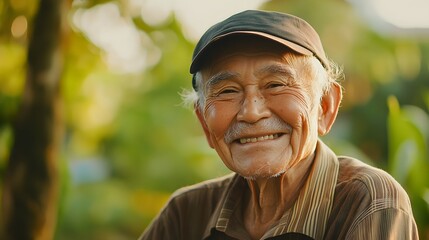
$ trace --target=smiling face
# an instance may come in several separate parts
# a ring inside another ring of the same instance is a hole
[[[202,125],[210,146],[215,149],[227,167],[245,177],[256,178],[265,178],[279,175],[314,152],[320,129],[326,129],[324,115],[326,107],[321,102],[320,88],[316,87],[315,71],[303,57],[295,55],[282,46],[265,41],[248,39],[245,43],[238,45],[231,43],[225,45],[211,57],[211,62],[206,64],[202,70],[200,77],[204,100],[201,106],[195,110]]]

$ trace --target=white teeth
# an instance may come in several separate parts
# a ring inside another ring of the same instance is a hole
[[[244,144],[245,143],[251,143],[249,142],[253,143],[266,140],[271,140],[279,137],[279,135],[277,134],[270,134],[272,135],[268,135],[259,137],[255,138],[257,137],[249,138],[241,138],[239,139],[240,143]]]

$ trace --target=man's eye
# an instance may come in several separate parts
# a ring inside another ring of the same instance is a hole
[[[275,88],[285,86],[285,84],[281,83],[271,83],[266,86],[269,88]]]
[[[219,95],[222,94],[228,94],[235,93],[238,91],[234,89],[224,89],[218,92],[220,93],[218,93]]]

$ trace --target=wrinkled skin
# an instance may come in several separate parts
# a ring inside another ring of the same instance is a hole
[[[210,146],[216,150],[227,167],[243,176],[251,178],[265,178],[279,175],[311,154],[314,150],[317,140],[319,129],[323,131],[328,128],[326,121],[322,121],[323,111],[318,95],[311,86],[312,76],[311,72],[305,67],[285,61],[285,57],[290,56],[288,50],[276,45],[269,48],[265,47],[261,48],[253,46],[241,46],[236,51],[221,54],[206,68],[202,72],[206,100],[202,112],[198,108],[197,113],[204,129]],[[238,129],[230,141],[224,137],[231,128]],[[271,124],[274,120],[283,124]],[[261,139],[255,142],[255,138]]]
[[[285,47],[263,41],[255,41],[249,39],[245,42],[231,42],[216,50],[201,72],[205,101],[202,107],[196,105],[196,112],[210,146],[215,149],[226,166],[233,171],[248,179],[250,194],[244,203],[246,210],[243,217],[246,229],[253,238],[260,238],[272,223],[280,218],[285,209],[290,207],[301,187],[306,172],[300,165],[307,167],[312,160],[318,137],[328,132],[335,120],[341,98],[341,87],[334,82],[328,92],[322,96],[314,86],[314,73],[309,66],[289,59],[292,53]]]

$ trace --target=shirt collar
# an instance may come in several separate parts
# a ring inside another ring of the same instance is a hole
[[[316,239],[322,239],[332,207],[339,166],[336,156],[320,139],[317,144],[314,160],[308,178],[301,191],[293,207],[286,212],[275,227],[269,231],[269,236],[265,235],[266,237],[282,235],[291,232],[301,233]],[[209,237],[213,229],[220,231],[225,232],[232,217],[233,212],[239,205],[243,190],[247,185],[246,181],[241,177],[236,174],[234,178],[219,203],[206,228],[204,238]]]
[[[215,229],[222,232],[225,232],[232,216],[233,210],[237,208],[240,203],[241,196],[244,188],[248,186],[245,180],[237,174],[233,174],[231,183],[229,184],[228,188],[225,192],[222,197],[219,201],[215,209],[215,210],[210,219],[205,230],[203,239],[205,239],[211,235],[211,230]]]
[[[298,198],[291,210],[284,215],[274,231],[274,236],[283,234],[289,232],[296,232],[304,234],[316,239],[321,239],[323,238],[327,223],[332,207],[339,167],[339,164],[336,156],[324,143],[319,140],[316,149],[316,153],[311,171],[307,181],[302,189]]]

